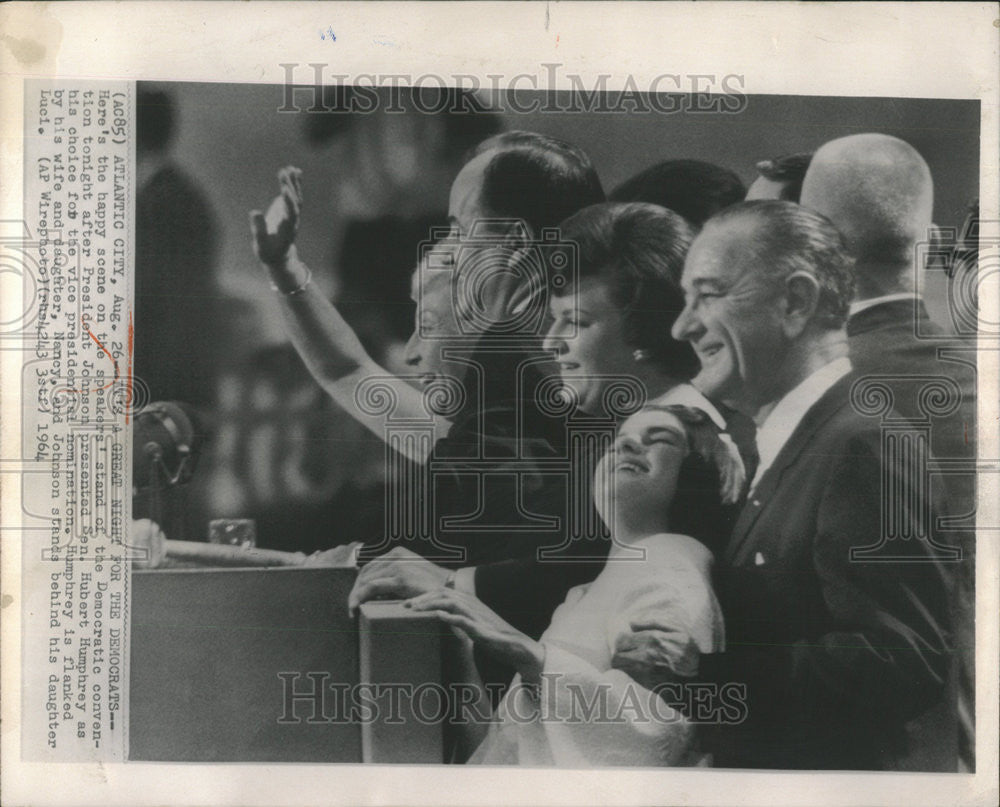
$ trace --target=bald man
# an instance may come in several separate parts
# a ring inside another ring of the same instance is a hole
[[[856,292],[847,327],[851,363],[859,375],[890,376],[882,381],[893,393],[895,410],[911,420],[927,422],[921,392],[934,378],[942,378],[953,393],[955,407],[951,414],[931,419],[931,451],[937,459],[975,460],[976,453],[976,375],[974,350],[963,346],[931,321],[916,286],[918,245],[929,240],[932,229],[933,183],[928,164],[914,148],[902,140],[882,134],[859,134],[830,141],[816,151],[803,181],[800,203],[828,217],[840,230],[856,261]],[[958,581],[955,646],[959,649],[959,750],[964,766],[973,766],[974,602],[974,542],[975,476],[971,473],[945,476],[951,516],[964,518],[942,536],[965,552],[956,572]],[[935,761],[921,760],[916,763],[924,770],[950,766],[945,753]],[[936,475],[933,484],[942,484],[942,478]],[[936,721],[935,732],[941,732],[941,723]]]

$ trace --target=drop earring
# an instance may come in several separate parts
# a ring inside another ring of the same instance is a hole
[[[649,357],[649,352],[644,349],[637,349],[633,351],[633,358],[636,363],[641,362],[647,360]]]

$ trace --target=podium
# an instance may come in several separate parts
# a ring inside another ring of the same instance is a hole
[[[411,763],[445,761],[443,724],[418,718],[406,694],[393,709],[387,698],[441,682],[445,629],[436,618],[411,612],[394,602],[367,603],[357,619],[347,614],[347,597],[357,573],[355,569],[302,567],[294,568],[203,568],[136,571],[132,572],[129,711],[129,759],[141,761]]]

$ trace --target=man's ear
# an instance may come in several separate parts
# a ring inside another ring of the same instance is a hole
[[[785,290],[783,326],[786,335],[790,338],[795,338],[803,332],[814,317],[819,303],[820,289],[818,281],[810,274],[801,271],[792,273],[785,281]]]
[[[527,223],[518,219],[509,223],[503,239],[503,246],[508,255],[508,267],[517,274],[526,273],[509,294],[507,313],[513,317],[520,316],[547,288],[547,279],[543,277],[534,277],[531,269],[530,260],[532,248],[532,238]]]

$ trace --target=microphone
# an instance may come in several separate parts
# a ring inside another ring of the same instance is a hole
[[[207,431],[203,418],[193,406],[179,401],[165,401],[148,404],[135,418],[133,437],[133,486],[137,489],[160,486],[161,481],[170,486],[186,484],[192,477]]]

